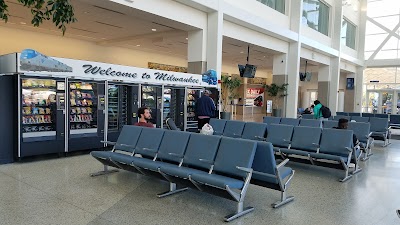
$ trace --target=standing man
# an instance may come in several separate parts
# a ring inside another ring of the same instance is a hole
[[[314,110],[313,108],[314,115],[314,119],[318,119],[323,118],[321,110],[322,106],[322,105],[319,100],[315,100],[314,103]]]
[[[149,109],[145,107],[140,107],[142,108],[139,108],[137,113],[139,117],[139,122],[137,122],[133,125],[138,126],[140,126],[153,128],[154,127],[152,123],[148,121],[152,118],[151,117],[150,110]]]
[[[211,97],[208,96],[212,93],[208,90],[205,90],[202,96],[197,100],[196,105],[196,112],[198,119],[198,129],[201,130],[203,126],[207,123],[209,123],[211,117],[214,117],[214,113],[216,109],[214,102]]]

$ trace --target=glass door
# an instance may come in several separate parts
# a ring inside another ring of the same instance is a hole
[[[128,123],[128,90],[127,86],[119,85],[108,85],[108,130],[111,131],[116,131],[122,129],[122,127]]]
[[[141,88],[141,107],[146,107],[150,109],[151,113],[151,118],[150,122],[154,124],[157,128],[161,128],[161,122],[162,124],[161,117],[161,108],[163,99],[162,94],[162,88],[158,86],[142,85]]]
[[[198,98],[200,98],[201,93],[201,89],[194,89],[188,88],[186,94],[186,128],[185,126],[186,131],[197,131],[198,129],[198,124],[196,114],[196,102]]]
[[[366,112],[370,113],[381,114],[391,114],[393,110],[393,102],[397,102],[398,96],[398,92],[396,96],[393,90],[369,90],[371,91],[367,91],[367,99]],[[395,110],[396,114],[397,110]]]
[[[382,92],[381,93],[382,98],[381,105],[381,109],[382,107],[381,113],[386,114],[390,114],[392,113],[393,99],[393,95],[394,97],[393,91],[390,92],[384,91]]]

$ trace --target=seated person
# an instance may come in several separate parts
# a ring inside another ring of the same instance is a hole
[[[154,127],[152,123],[148,121],[152,118],[151,117],[150,110],[149,109],[145,107],[142,107],[138,109],[139,122],[137,122],[133,125],[138,126],[149,127],[153,128]]]
[[[306,108],[302,114],[312,114],[313,113],[314,105],[309,106],[311,107]]]
[[[342,119],[339,119],[338,123],[338,127],[334,127],[334,128],[339,129],[347,129],[348,127],[348,120],[344,118],[340,118]],[[358,139],[354,133],[353,136],[353,145],[356,146],[360,144],[359,140]]]

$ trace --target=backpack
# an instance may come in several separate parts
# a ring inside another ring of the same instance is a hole
[[[321,113],[323,118],[327,118],[331,117],[331,112],[329,108],[325,106],[322,105],[321,109],[320,110]]]

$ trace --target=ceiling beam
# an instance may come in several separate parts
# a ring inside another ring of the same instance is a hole
[[[170,30],[172,31],[161,32],[157,32],[140,35],[129,36],[116,38],[102,41],[96,43],[96,44],[104,46],[110,46],[117,45],[132,41],[144,39],[148,39],[161,38],[163,39],[168,38],[183,37],[187,37],[187,32],[183,31],[175,30]]]

